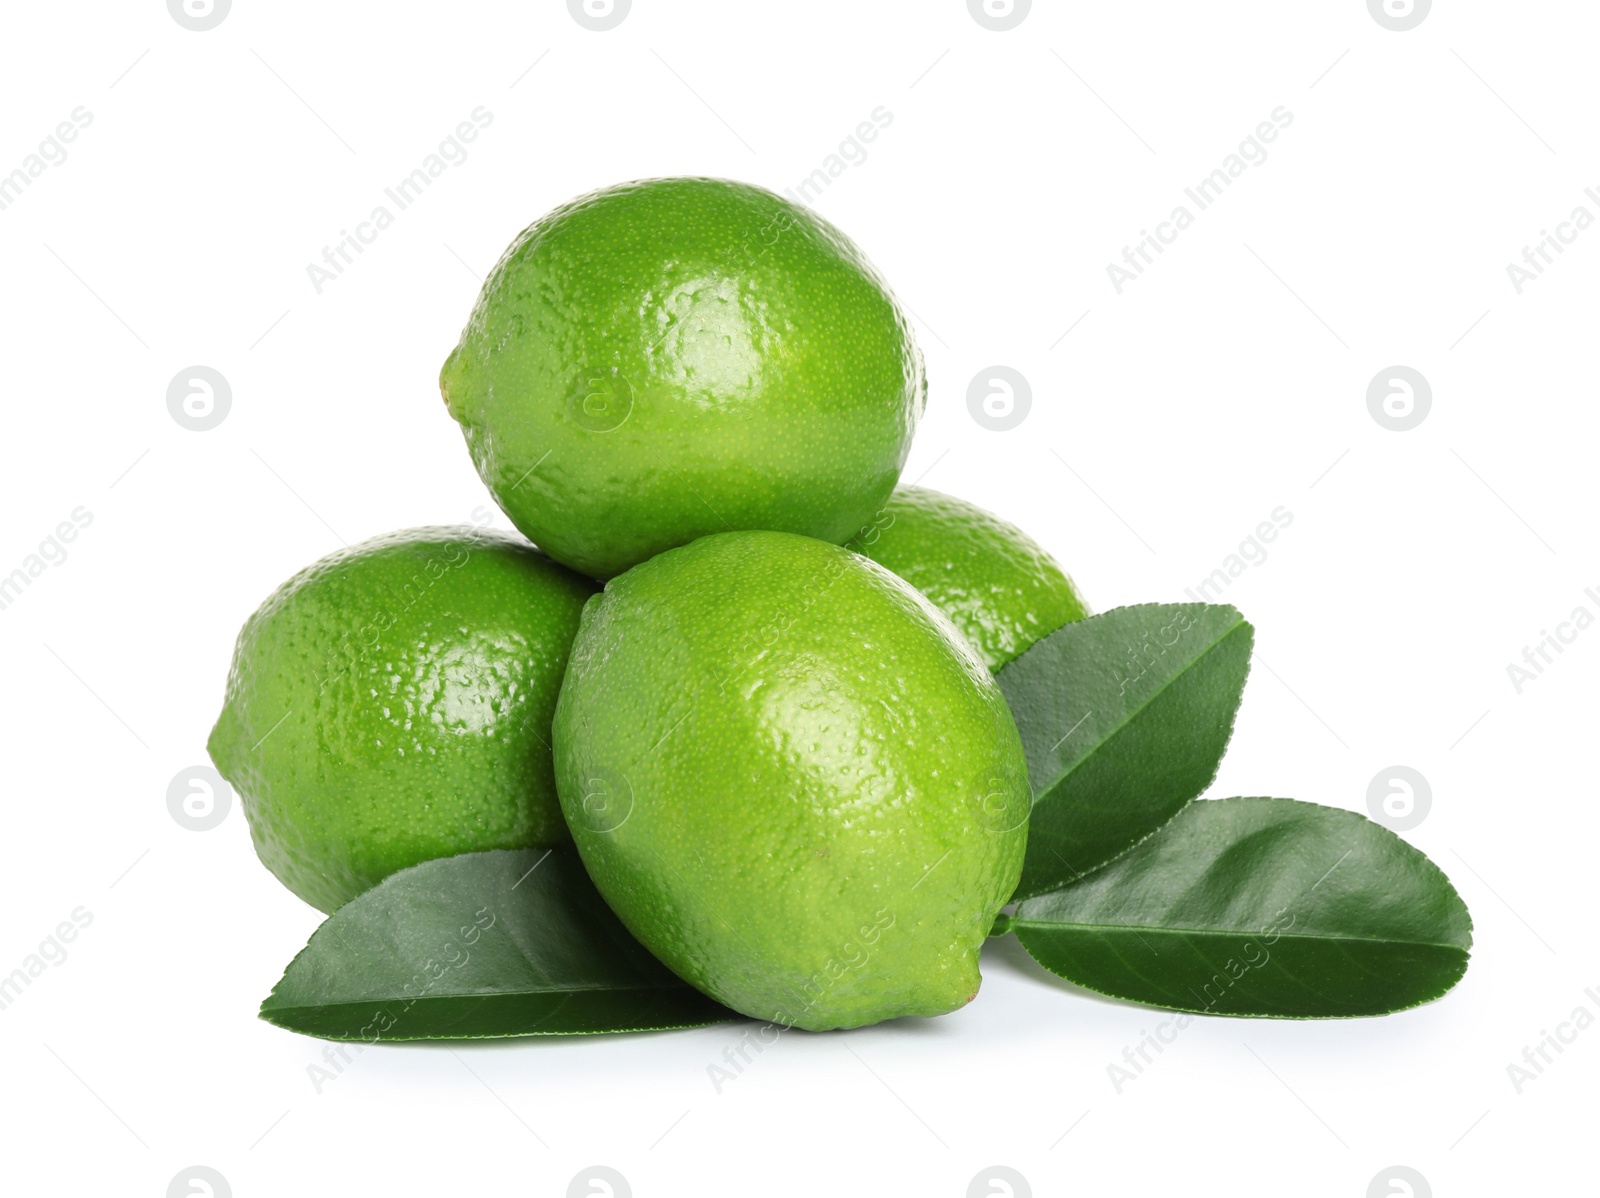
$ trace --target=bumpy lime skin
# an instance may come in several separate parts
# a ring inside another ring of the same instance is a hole
[[[259,858],[291,891],[327,913],[401,868],[461,852],[569,843],[555,791],[549,732],[561,679],[585,601],[597,588],[514,536],[463,526],[414,529],[379,537],[326,557],[283,584],[246,623],[236,645],[223,709],[207,745],[216,767],[240,794]]]
[[[992,670],[998,670],[1041,638],[1093,613],[1073,581],[1047,552],[1019,528],[966,501],[925,488],[905,486],[895,491],[877,522],[850,546],[908,581],[944,613],[977,650]]]
[[[557,560],[596,578],[607,578],[661,551],[716,531],[778,529],[842,543],[872,518],[897,481],[925,400],[924,368],[908,322],[881,277],[847,238],[815,214],[763,189],[719,179],[673,178],[635,182],[592,193],[560,207],[518,235],[487,280],[460,341],[441,371],[441,389],[486,484],[515,525]]]
[[[811,1030],[856,1027],[893,1017],[946,1014],[971,1000],[979,988],[978,950],[1020,875],[1030,797],[1025,760],[1014,722],[988,670],[942,615],[903,581],[848,550],[784,532],[718,534],[666,553],[614,579],[586,606],[554,724],[558,789],[579,850],[600,891],[634,934],[682,978],[747,1016]]]

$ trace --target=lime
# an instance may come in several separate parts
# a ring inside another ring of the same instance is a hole
[[[973,645],[991,669],[995,671],[1057,628],[1092,614],[1076,586],[1049,554],[1017,527],[968,502],[929,489],[907,486],[897,489],[874,526],[850,546],[908,581],[940,609]]]
[[[723,180],[674,177],[631,183],[588,194],[550,213],[518,235],[493,271],[439,380],[449,410],[461,425],[480,474],[514,524],[558,561],[601,579],[704,534],[743,529],[781,529],[842,543],[870,520],[895,485],[925,400],[923,365],[904,314],[875,270],[844,235],[813,213],[761,188]]]
[[[687,981],[749,1016],[812,1030],[858,1026],[897,1016],[942,1014],[968,1003],[979,987],[978,950],[1019,879],[1031,795],[1019,736],[1003,698],[981,659],[929,602],[890,572],[840,547],[778,531],[716,534],[663,554],[614,579],[587,604],[553,725],[558,787],[577,846],[598,888],[634,935]]]
[[[551,561],[519,538],[470,527],[440,527],[392,533],[334,553],[285,582],[246,623],[237,641],[223,709],[207,745],[218,770],[239,791],[259,857],[288,888],[320,910],[330,911],[399,869],[435,858],[476,850],[562,844],[569,840],[555,794],[549,730],[564,667],[592,584]]]

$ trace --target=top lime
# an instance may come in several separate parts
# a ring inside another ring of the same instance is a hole
[[[992,670],[997,670],[1043,637],[1092,613],[1074,583],[1047,552],[1019,528],[966,501],[928,489],[908,486],[897,489],[874,526],[849,546],[891,570],[922,592],[970,641]]]
[[[620,185],[581,197],[552,212],[519,234],[487,280],[460,340],[441,371],[441,387],[451,413],[461,425],[480,474],[515,525],[558,561],[601,579],[707,533],[748,529],[788,530],[839,544],[871,520],[895,485],[925,400],[923,365],[904,314],[877,273],[848,238],[813,213],[761,188],[723,180],[672,177]]]

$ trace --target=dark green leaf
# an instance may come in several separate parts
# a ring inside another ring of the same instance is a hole
[[[1034,794],[1025,862],[1016,897],[1020,899],[1055,889],[1096,868],[1155,830],[1210,784],[1227,745],[1249,666],[1254,631],[1234,607],[1202,604],[1149,604],[1121,608],[1067,625],[1035,644],[996,675],[1021,732]]]
[[[340,908],[320,926],[262,1005],[260,1017],[281,1027],[328,1039],[373,1042],[634,1031],[699,1026],[739,1017],[690,987],[662,966],[630,935],[599,895],[575,855],[560,851],[500,849],[432,861],[399,872]]]
[[[1376,1015],[1413,1006],[1443,995],[1468,967],[1472,920],[1446,876],[1423,853],[1360,814],[1287,799],[1234,798],[1190,804],[1161,830],[1094,874],[1063,890],[1024,902],[1006,926],[1043,966],[1077,984],[1105,994],[1161,1007],[1220,1015],[1323,1017]]]

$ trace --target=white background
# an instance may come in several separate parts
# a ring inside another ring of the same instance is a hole
[[[1444,2],[1410,32],[1386,30],[1361,3],[1039,4],[1011,31],[986,30],[959,0],[638,1],[614,30],[587,30],[556,0],[420,5],[243,0],[210,32],[185,30],[159,1],[9,5],[0,42],[0,174],[10,173],[79,105],[93,123],[0,214],[0,309],[6,389],[0,574],[10,573],[80,505],[93,521],[1,616],[6,827],[0,974],[20,965],[79,906],[94,920],[0,1017],[7,1191],[161,1196],[186,1165],[218,1169],[235,1195],[562,1194],[587,1165],[620,1169],[635,1195],[880,1193],[959,1198],[988,1165],[1018,1169],[1033,1192],[1362,1196],[1386,1166],[1409,1165],[1440,1195],[1548,1192],[1591,1177],[1600,1030],[1588,1030],[1519,1094],[1506,1069],[1600,985],[1593,905],[1595,675],[1600,631],[1587,630],[1519,694],[1505,668],[1600,586],[1593,533],[1597,231],[1587,231],[1519,295],[1505,268],[1600,185],[1593,121],[1593,4]],[[435,384],[486,270],[518,229],[576,193],[638,176],[703,173],[794,187],[881,105],[893,123],[814,203],[864,247],[917,317],[932,393],[907,473],[1018,521],[1063,561],[1098,607],[1183,597],[1281,504],[1294,522],[1224,594],[1257,625],[1259,654],[1215,795],[1275,793],[1365,811],[1370,781],[1400,763],[1431,783],[1432,811],[1408,836],[1453,877],[1477,921],[1474,963],[1455,993],[1419,1011],[1348,1023],[1202,1019],[1119,1094],[1106,1068],[1165,1017],[1059,984],[1007,942],[989,946],[981,998],[960,1014],[843,1034],[787,1036],[719,1094],[707,1074],[739,1029],[480,1046],[371,1048],[318,1093],[307,1075],[325,1046],[258,1022],[254,1008],[320,920],[256,863],[238,805],[215,831],[189,832],[167,813],[168,782],[202,761],[237,626],[278,582],[345,541],[492,511]],[[494,121],[456,164],[319,295],[305,270],[481,104]],[[1281,105],[1294,119],[1256,164],[1119,295],[1105,269]],[[1019,428],[993,433],[968,415],[967,383],[996,363],[1027,377],[1033,406]],[[1391,432],[1368,413],[1368,382],[1397,363],[1424,374],[1434,403],[1419,427]],[[181,428],[166,408],[168,382],[197,363],[229,380],[233,406],[210,432]]]

